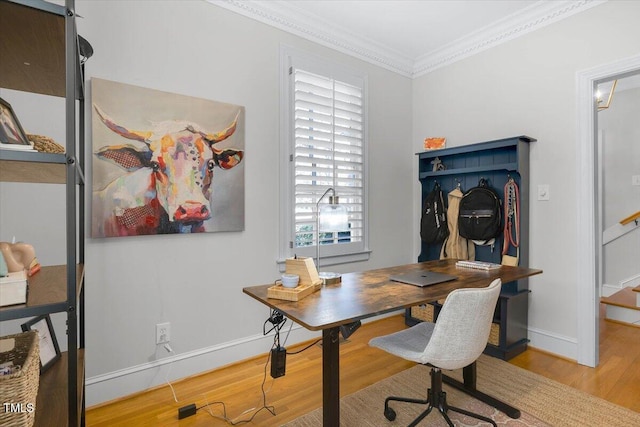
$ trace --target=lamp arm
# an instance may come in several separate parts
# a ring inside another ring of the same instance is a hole
[[[316,266],[319,273],[320,267],[319,262],[320,256],[320,252],[319,227],[320,223],[319,204],[330,190],[334,196],[331,197],[335,197],[335,190],[331,187],[329,187],[318,200],[316,204],[316,245],[317,249],[316,258]]]

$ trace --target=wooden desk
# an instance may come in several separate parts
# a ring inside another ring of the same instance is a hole
[[[470,269],[459,269],[455,267],[455,260],[437,260],[420,263],[347,274],[342,275],[342,284],[327,286],[297,302],[293,302],[267,298],[267,290],[272,284],[244,288],[243,292],[268,306],[281,312],[293,321],[312,331],[322,330],[323,351],[323,426],[339,426],[339,327],[356,321],[444,298],[452,291],[459,288],[473,288],[486,287],[493,279],[500,278],[505,283],[542,273],[540,270],[517,267],[503,266],[499,269],[490,271],[482,271]],[[459,279],[428,287],[421,288],[388,280],[390,275],[426,270],[457,275]],[[464,385],[449,378],[443,379],[448,383],[483,400],[514,418],[520,417],[519,411],[476,390],[475,385],[475,363],[464,369]]]

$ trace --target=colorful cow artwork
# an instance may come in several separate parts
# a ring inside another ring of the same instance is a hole
[[[216,201],[214,196],[214,176],[217,170],[225,172],[239,165],[245,152],[235,147],[219,148],[221,143],[234,135],[243,109],[239,108],[232,120],[223,128],[212,132],[191,121],[186,120],[170,120],[154,123],[149,130],[142,131],[130,129],[120,120],[114,120],[96,103],[94,97],[94,125],[103,126],[117,136],[116,143],[111,142],[96,149],[94,163],[107,162],[123,171],[103,188],[94,188],[92,210],[92,237],[108,237],[180,233],[198,233],[208,231],[206,225],[213,217],[212,207]]]

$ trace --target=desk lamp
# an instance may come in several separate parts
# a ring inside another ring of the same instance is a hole
[[[317,219],[316,235],[317,251],[316,264],[319,276],[322,280],[324,285],[338,283],[341,281],[341,275],[337,273],[325,272],[320,272],[320,232],[334,232],[349,231],[348,216],[347,210],[345,206],[339,205],[338,196],[336,196],[333,188],[328,188],[318,200],[316,205]],[[320,207],[320,203],[323,199],[331,190],[332,194],[329,199],[329,204],[324,204]]]

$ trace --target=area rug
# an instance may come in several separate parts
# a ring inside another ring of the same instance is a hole
[[[477,374],[477,388],[522,410],[521,418],[515,420],[492,408],[445,384],[448,403],[492,418],[499,426],[518,427],[532,426],[539,427],[547,426],[596,427],[608,426],[625,427],[640,427],[640,414],[530,372],[495,358],[482,355],[478,361]],[[390,403],[397,414],[396,421],[390,422],[383,415],[384,399],[390,395],[424,398],[430,380],[428,367],[418,365],[341,399],[341,427],[352,427],[406,426],[423,410],[424,406],[395,402]],[[322,425],[322,407],[284,425],[288,427],[316,427]],[[450,411],[450,416],[455,425],[463,427],[480,426],[488,424]],[[444,420],[437,412],[432,412],[419,426],[447,426]],[[462,380],[462,371],[445,372],[458,380]]]

